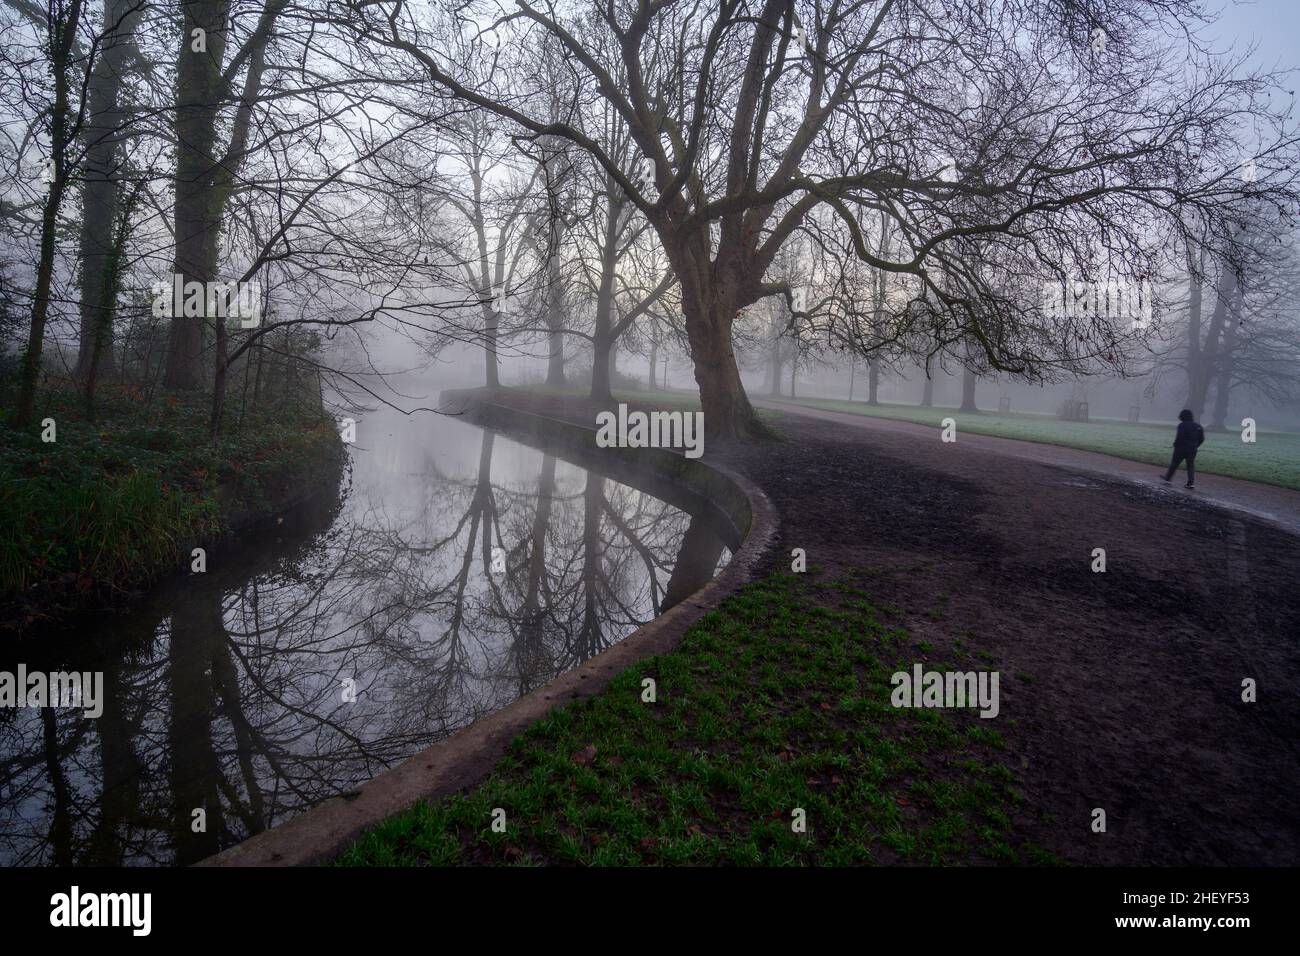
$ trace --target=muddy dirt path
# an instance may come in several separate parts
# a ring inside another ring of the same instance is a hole
[[[1168,489],[1139,464],[1147,483],[1104,474],[1095,454],[1074,463],[1069,449],[1005,448],[1027,444],[1002,440],[940,442],[938,430],[831,413],[796,414],[786,405],[779,422],[790,443],[724,455],[769,493],[782,518],[780,562],[795,547],[805,547],[816,574],[857,576],[877,596],[903,607],[912,636],[933,646],[930,659],[953,659],[953,640],[990,655],[1001,674],[1001,715],[993,721],[1007,740],[1007,762],[1024,783],[1024,812],[1015,829],[1071,862],[1102,864],[1297,864],[1300,849],[1300,537],[1240,510],[1226,510]],[[1283,501],[1283,523],[1300,520],[1300,510],[1285,511],[1286,489],[1263,489],[1270,502]],[[1091,832],[1093,808],[1106,810],[1107,833]],[[1258,702],[1242,702],[1242,680],[1257,681]],[[1094,548],[1106,549],[1106,573],[1092,571]]]
[[[960,434],[957,441],[962,447],[989,450],[1006,457],[1062,466],[1115,478],[1125,478],[1154,489],[1174,495],[1191,495],[1206,502],[1273,522],[1300,535],[1300,491],[1218,475],[1198,474],[1197,489],[1189,492],[1184,489],[1185,472],[1181,469],[1169,485],[1158,479],[1163,467],[1068,447],[975,434]],[[769,399],[757,399],[752,402],[755,406],[787,415],[791,414],[881,431],[909,434],[928,439],[935,436],[938,429],[916,423],[809,408]],[[936,421],[940,418],[941,409],[935,409]]]

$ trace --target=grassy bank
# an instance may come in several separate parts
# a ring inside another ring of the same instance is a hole
[[[344,865],[557,864],[764,864],[771,865],[1049,861],[1048,854],[1016,843],[1011,824],[1019,802],[1013,773],[1001,761],[1002,738],[972,711],[898,710],[890,705],[890,674],[908,669],[927,652],[861,591],[845,584],[815,584],[805,575],[776,574],[746,587],[690,628],[678,649],[623,672],[603,693],[550,713],[515,740],[508,755],[481,786],[443,801],[421,803],[376,827],[340,856]],[[642,702],[645,677],[656,680],[657,703]],[[506,832],[492,832],[495,808],[506,811]],[[806,811],[807,832],[792,829],[796,807]],[[954,668],[975,669],[991,665],[974,659],[949,662]]]
[[[953,408],[886,405],[871,406],[864,403],[812,398],[794,400],[794,404],[818,409],[913,422],[939,428],[943,418],[954,418],[958,431],[1076,448],[1159,466],[1168,466],[1175,423],[1137,424],[1107,420],[1068,422],[1044,415],[1021,413],[962,413]],[[1255,443],[1242,442],[1239,430],[1220,433],[1209,432],[1197,460],[1197,471],[1277,485],[1300,490],[1300,435],[1278,432],[1259,432]]]
[[[315,411],[294,411],[288,405],[260,411],[214,443],[207,434],[207,399],[167,399],[148,404],[132,389],[104,388],[94,422],[83,417],[75,393],[57,389],[43,396],[35,424],[19,431],[12,423],[12,402],[0,422],[0,605],[21,605],[14,614],[38,617],[85,597],[138,588],[189,559],[191,547],[229,531],[232,524],[271,510],[314,469],[341,451],[335,429]],[[42,441],[42,419],[54,419],[55,442]]]

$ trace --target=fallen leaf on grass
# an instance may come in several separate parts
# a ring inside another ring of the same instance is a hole
[[[584,766],[589,765],[594,759],[598,750],[594,744],[589,744],[588,746],[579,751],[575,752],[572,756],[573,761],[578,764]]]

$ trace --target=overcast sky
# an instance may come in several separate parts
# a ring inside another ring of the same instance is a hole
[[[1219,36],[1225,46],[1239,47],[1243,50],[1253,42],[1257,47],[1256,62],[1260,67],[1300,68],[1300,0],[1256,0],[1234,3],[1225,1],[1217,4],[1222,13],[1217,23],[1206,32],[1208,36]],[[1208,5],[1214,9],[1213,1]]]

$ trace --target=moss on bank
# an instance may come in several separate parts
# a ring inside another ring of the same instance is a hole
[[[1049,861],[1049,855],[1015,841],[1011,823],[1019,801],[1014,774],[1001,762],[1002,739],[972,712],[896,709],[890,705],[890,676],[918,659],[907,634],[861,590],[843,583],[816,583],[803,575],[776,574],[745,587],[691,628],[678,649],[625,671],[602,693],[553,712],[523,732],[483,785],[445,800],[421,803],[375,827],[339,857],[344,865],[555,864],[738,864],[771,865]],[[657,703],[641,700],[646,676],[657,682]],[[505,810],[506,832],[492,831],[495,809]],[[792,827],[797,807],[806,812],[806,833]],[[974,669],[975,663],[954,661],[952,668]]]
[[[45,395],[34,425],[21,431],[12,424],[12,402],[0,420],[0,602],[6,627],[19,628],[79,605],[143,587],[189,560],[190,549],[282,509],[309,489],[310,477],[344,454],[335,427],[316,410],[285,405],[256,410],[237,429],[215,441],[208,436],[208,399],[200,396],[146,403],[137,390],[103,388],[94,422],[85,419],[76,393],[59,387]],[[55,442],[43,442],[41,420],[54,419]]]

